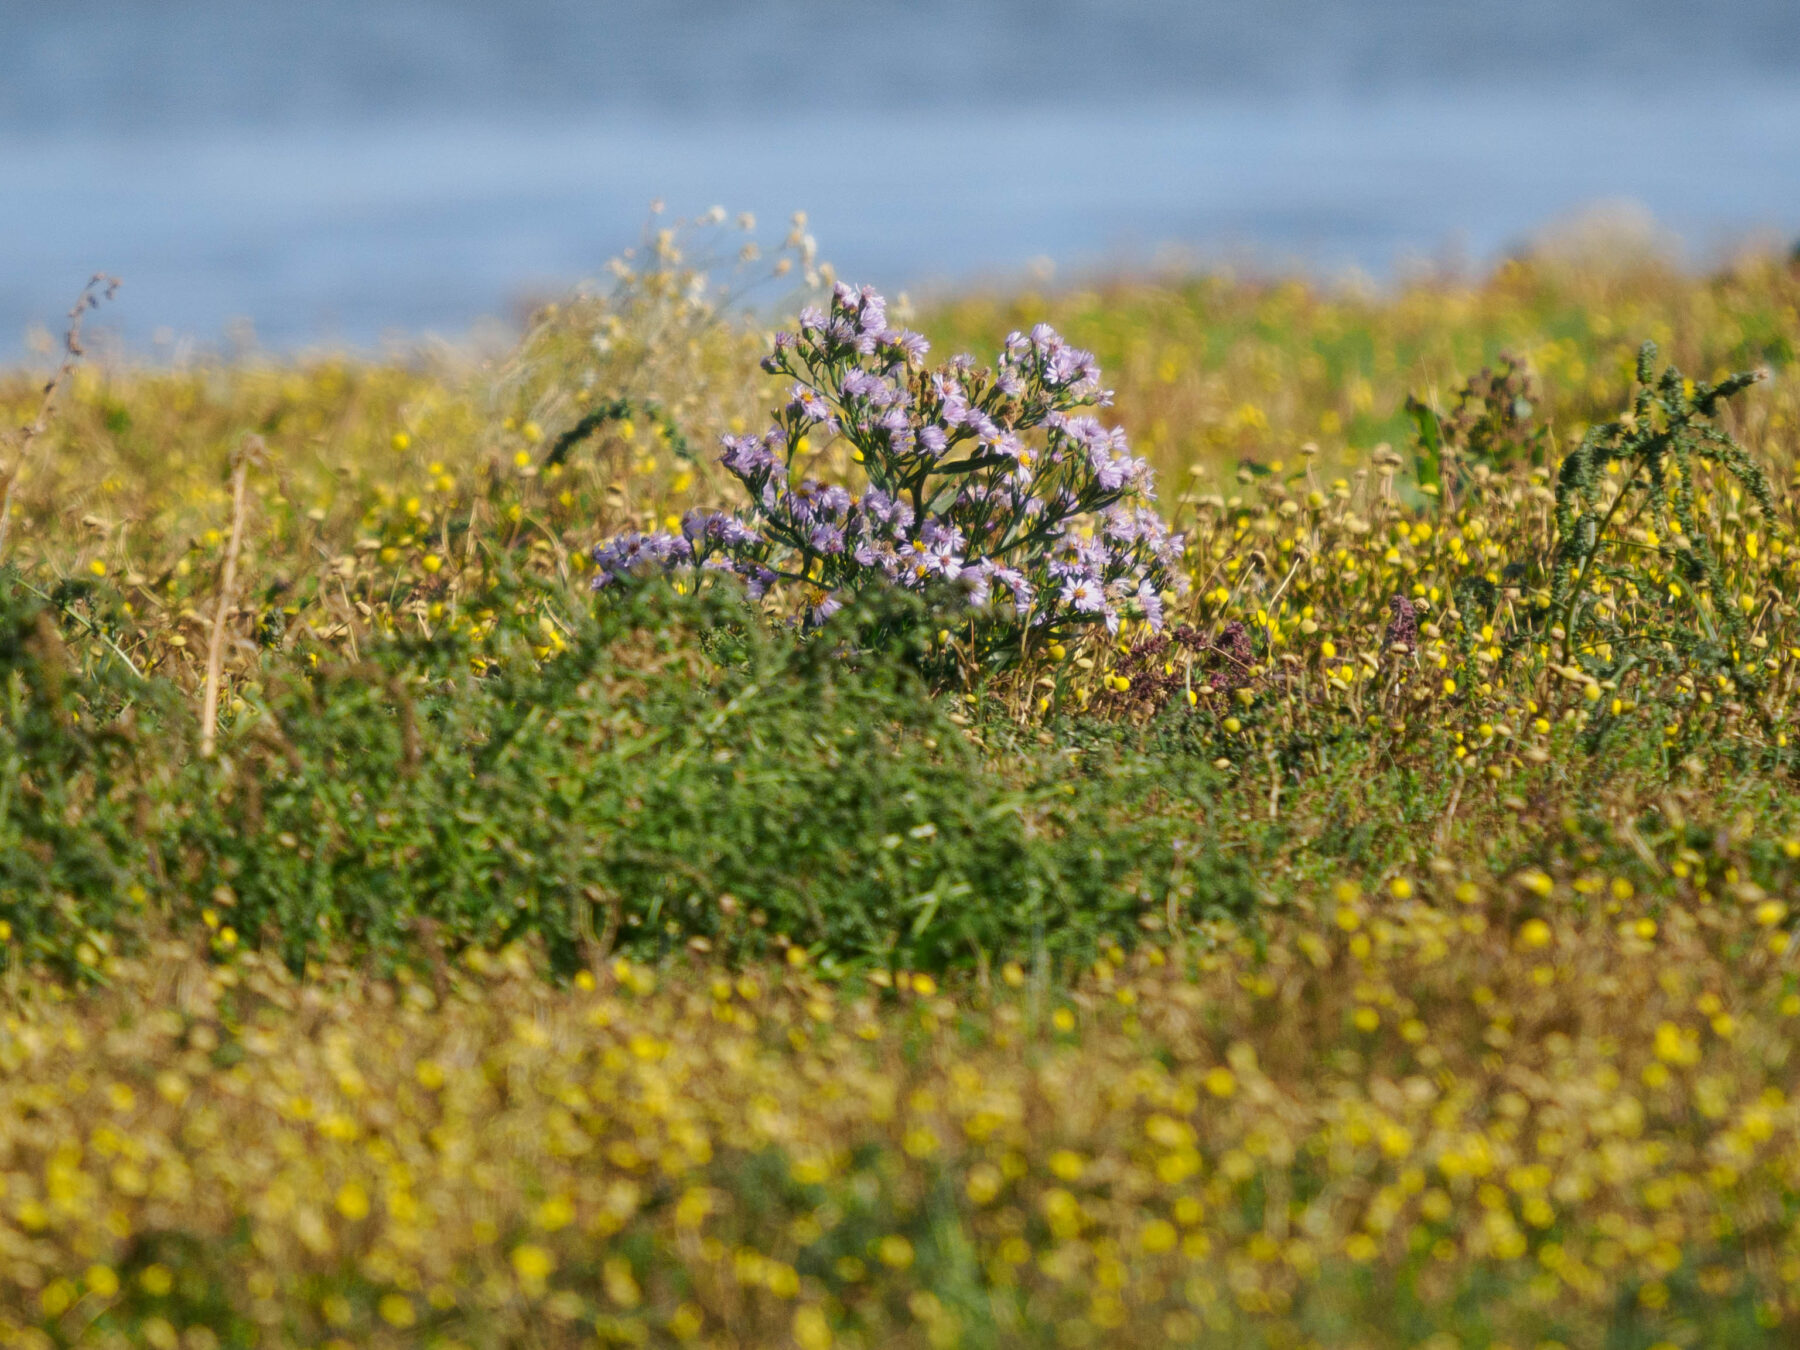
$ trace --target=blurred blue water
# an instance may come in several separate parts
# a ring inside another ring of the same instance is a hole
[[[1592,199],[1632,198],[1700,248],[1754,228],[1800,234],[1800,5],[1793,0],[1517,0],[1505,6],[1450,0],[973,0],[876,4],[874,0],[510,0],[318,0],[279,7],[220,0],[0,1],[0,353],[15,352],[28,324],[54,323],[88,273],[105,268],[128,283],[108,320],[140,345],[158,327],[209,339],[246,317],[266,344],[370,343],[385,333],[459,332],[521,293],[573,283],[635,237],[653,196],[686,213],[717,202],[776,223],[803,206],[825,253],[845,274],[893,288],[1016,269],[1042,255],[1067,268],[1144,258],[1160,245],[1375,275],[1451,244],[1478,261]]]

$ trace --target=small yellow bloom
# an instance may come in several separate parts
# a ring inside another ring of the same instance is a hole
[[[1003,1185],[1003,1179],[997,1168],[983,1162],[972,1168],[965,1184],[965,1189],[970,1201],[977,1205],[987,1205],[997,1197]]]
[[[796,1310],[792,1323],[794,1340],[801,1350],[829,1350],[833,1343],[833,1336],[828,1319],[822,1310],[815,1306],[807,1305]]]
[[[1541,948],[1549,945],[1553,940],[1554,934],[1549,924],[1540,918],[1533,918],[1526,921],[1521,927],[1518,935],[1520,943],[1527,948]]]
[[[368,1194],[364,1187],[353,1180],[341,1186],[335,1197],[335,1207],[344,1218],[353,1222],[366,1218],[370,1211],[370,1202]]]
[[[1139,1244],[1146,1253],[1159,1254],[1173,1249],[1179,1238],[1176,1228],[1165,1219],[1154,1219],[1145,1225],[1139,1235]]]
[[[168,1267],[159,1263],[154,1263],[147,1266],[139,1273],[138,1282],[145,1292],[153,1297],[166,1297],[173,1288],[173,1274]]]
[[[120,1282],[116,1273],[110,1266],[95,1264],[88,1267],[84,1275],[84,1281],[89,1291],[102,1299],[111,1299],[119,1292]]]
[[[511,1255],[511,1264],[521,1283],[529,1287],[541,1287],[556,1268],[556,1259],[549,1250],[536,1244],[526,1243],[515,1248]]]

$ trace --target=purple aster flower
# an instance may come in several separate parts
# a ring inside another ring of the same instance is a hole
[[[835,592],[827,592],[818,588],[811,588],[807,600],[809,626],[817,626],[823,623],[842,608],[842,600]]]
[[[919,533],[921,540],[931,547],[941,545],[954,552],[960,552],[966,548],[966,537],[960,528],[953,525],[948,525],[939,520],[928,518],[920,528]]]
[[[827,498],[827,488],[815,479],[807,478],[791,488],[783,500],[790,517],[801,524],[811,524],[825,513],[823,508]]]
[[[835,418],[832,408],[817,391],[804,384],[795,384],[788,408],[790,415],[813,424],[824,424],[835,427]]]
[[[903,329],[891,332],[888,336],[889,344],[897,350],[908,364],[915,365],[921,362],[929,352],[930,344],[922,334],[909,330]]]
[[[688,540],[680,536],[661,532],[651,533],[629,532],[593,548],[591,557],[599,569],[591,585],[597,590],[627,576],[645,576],[678,563],[692,560],[693,550]]]
[[[879,489],[871,488],[857,503],[858,509],[864,518],[874,524],[884,526],[892,524],[896,519],[903,504]]]
[[[967,601],[973,608],[985,609],[990,602],[992,581],[997,568],[990,560],[981,559],[964,566],[958,575],[957,582],[964,592]]]
[[[1031,607],[1035,600],[1035,590],[1030,581],[1019,570],[1008,567],[997,568],[994,576],[996,580],[1006,586],[1011,593],[1016,614],[1022,615]]]
[[[1153,632],[1161,632],[1165,622],[1164,605],[1161,596],[1148,580],[1141,582],[1136,593],[1136,599],[1146,621]]]
[[[752,600],[761,600],[778,578],[776,573],[764,566],[752,564],[739,569],[745,579],[747,592]]]
[[[1061,590],[1058,600],[1082,613],[1096,613],[1105,608],[1104,589],[1096,579],[1087,575],[1076,575],[1067,578]]]

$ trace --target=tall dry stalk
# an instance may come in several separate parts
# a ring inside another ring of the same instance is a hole
[[[8,535],[14,494],[34,442],[46,429],[57,391],[85,353],[80,341],[82,324],[87,312],[115,295],[119,285],[118,279],[97,272],[84,287],[68,316],[69,321],[64,337],[64,357],[44,386],[37,414],[33,420],[22,428],[16,454],[11,465],[4,470],[3,486],[0,490],[0,558],[3,558]]]
[[[252,435],[232,457],[232,520],[208,650],[203,700],[201,756],[210,759],[215,750],[217,711],[226,624],[233,608],[236,567],[241,547],[246,510],[247,474],[252,461],[262,462],[264,446],[260,437]]]

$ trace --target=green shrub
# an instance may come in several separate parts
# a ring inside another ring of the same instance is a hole
[[[95,968],[111,945],[113,928],[142,890],[146,856],[141,840],[150,799],[145,795],[142,750],[165,705],[160,686],[132,679],[106,662],[89,672],[73,659],[52,608],[32,595],[10,571],[0,572],[0,921],[5,927],[0,963],[46,962],[68,973]]]
[[[344,941],[389,958],[409,949],[423,930],[456,947],[541,938],[557,968],[573,969],[617,947],[651,957],[688,943],[737,956],[797,943],[827,966],[864,963],[931,968],[1005,955],[1078,958],[1165,910],[1176,854],[1170,840],[1127,817],[1153,781],[1124,756],[1076,775],[1058,772],[1068,760],[1026,755],[1005,773],[954,724],[904,658],[848,661],[855,628],[894,620],[856,605],[810,640],[745,621],[730,596],[681,597],[657,587],[584,623],[556,662],[502,661],[492,676],[476,677],[456,643],[387,645],[360,663],[272,685],[264,715],[240,724],[220,769],[198,770],[189,812],[170,848],[169,870],[188,894],[212,896],[238,934],[275,943],[294,965],[323,945]]]

